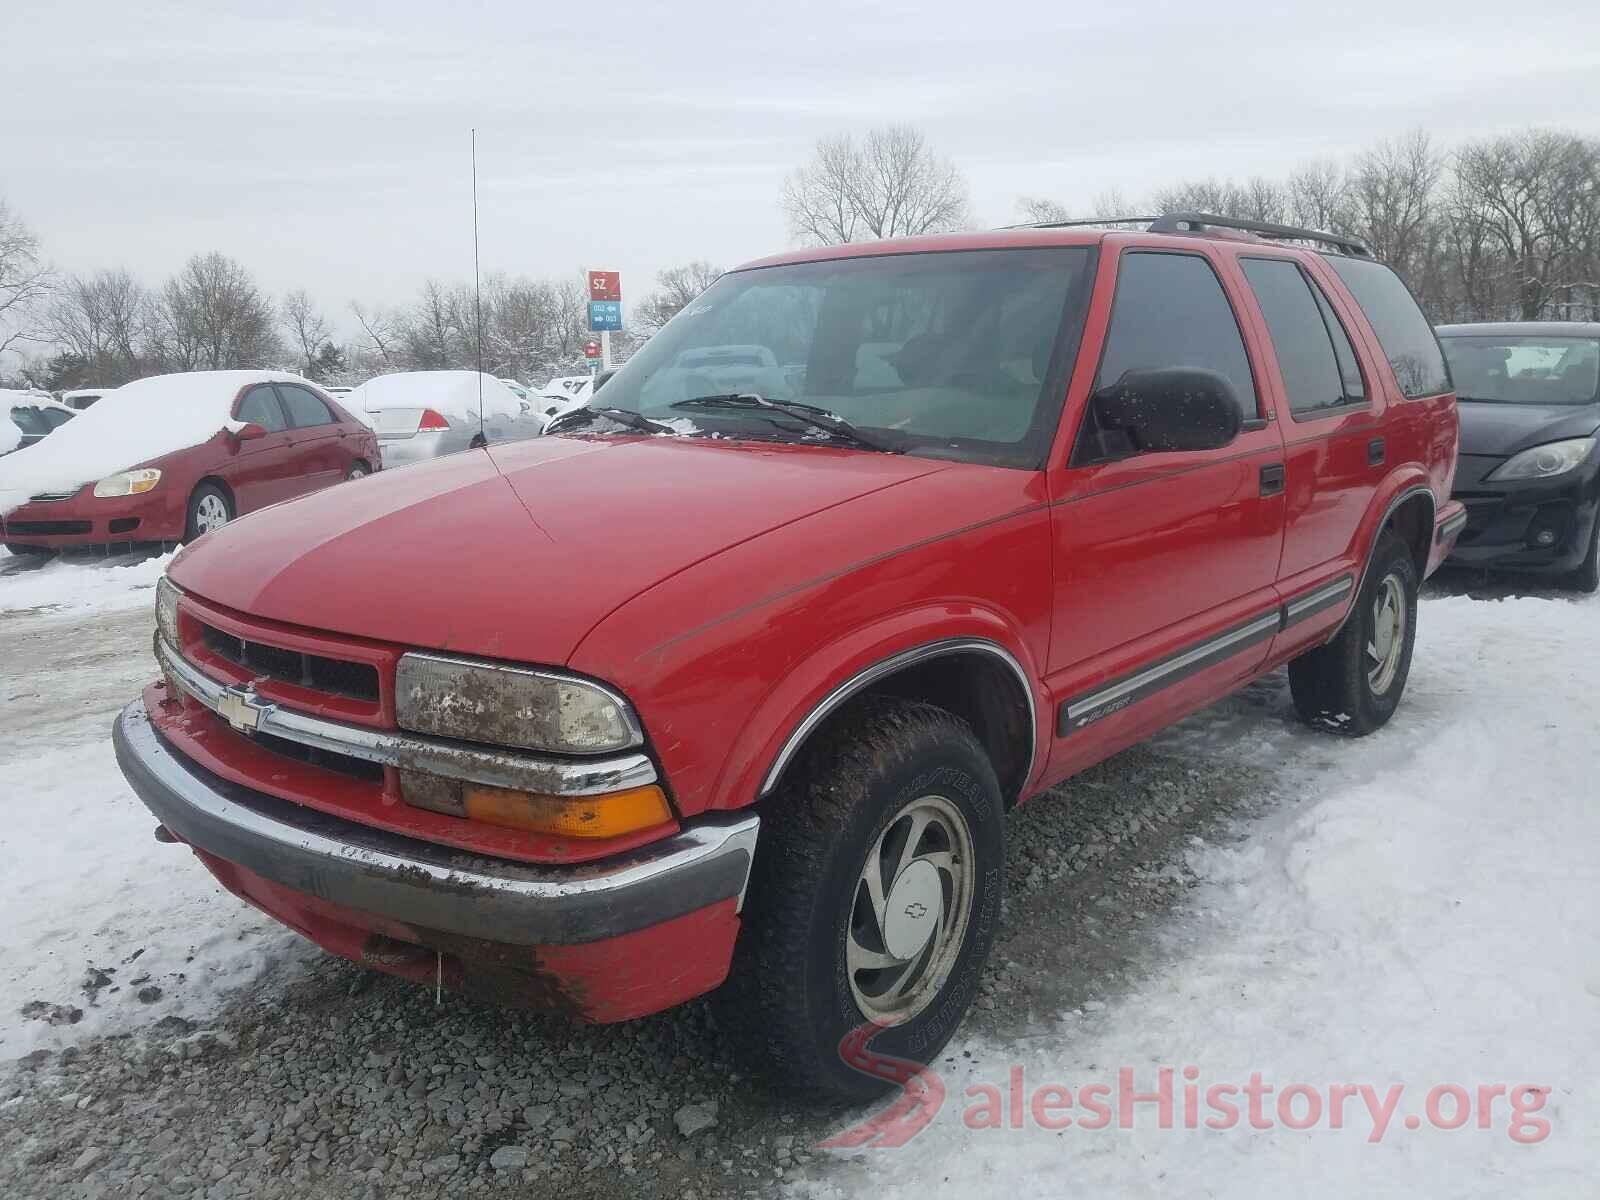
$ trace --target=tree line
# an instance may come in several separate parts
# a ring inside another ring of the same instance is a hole
[[[1079,210],[1051,198],[1022,196],[1017,206],[1024,221],[1039,223],[1197,212],[1357,236],[1405,277],[1433,322],[1600,318],[1600,140],[1555,130],[1538,129],[1442,148],[1423,130],[1380,142],[1348,161],[1311,161],[1283,178],[1177,180],[1134,202],[1113,188]],[[780,201],[795,240],[826,244],[963,229],[970,224],[967,183],[951,162],[937,155],[916,129],[889,126],[858,139],[844,136],[819,141],[810,160],[786,179]]]
[[[110,387],[153,374],[210,369],[280,368],[323,383],[355,383],[390,371],[482,368],[490,374],[542,385],[550,376],[586,370],[587,290],[581,273],[549,280],[491,272],[477,290],[470,284],[427,280],[408,304],[349,304],[350,318],[359,333],[341,340],[333,320],[303,288],[273,299],[242,264],[218,251],[194,255],[171,278],[153,287],[122,267],[70,275],[50,270],[29,227],[0,200],[0,351],[19,351],[22,365],[7,382],[57,391],[89,386]],[[658,287],[630,308],[634,331],[613,336],[613,350],[624,358],[633,344],[657,329],[722,273],[709,263],[698,261],[659,272]]]

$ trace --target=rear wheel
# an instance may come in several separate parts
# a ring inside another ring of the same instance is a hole
[[[859,702],[817,736],[766,805],[738,954],[730,983],[718,994],[721,1018],[751,1065],[765,1069],[775,1083],[800,1092],[859,1100],[877,1095],[935,1056],[952,1036],[973,999],[999,924],[1004,872],[1004,821],[999,783],[983,749],[966,723],[941,709],[917,702],[874,699]],[[873,1075],[845,1061],[874,1062]],[[843,1045],[851,1033],[859,1035],[848,1054]],[[866,1040],[869,1024],[885,1026]]]
[[[189,542],[228,523],[235,515],[232,503],[227,494],[215,484],[205,483],[196,488],[189,501],[185,540]]]
[[[1341,631],[1333,640],[1301,655],[1289,664],[1289,679],[1296,712],[1307,724],[1351,736],[1365,736],[1385,724],[1397,708],[1409,674],[1416,628],[1418,573],[1409,549],[1401,539],[1387,531],[1382,534],[1361,592]]]
[[[356,460],[350,467],[345,476],[346,481],[362,478],[370,474],[370,468],[368,464],[361,460]]]

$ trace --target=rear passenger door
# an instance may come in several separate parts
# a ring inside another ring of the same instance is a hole
[[[252,386],[239,400],[235,415],[238,421],[257,424],[267,431],[265,437],[234,441],[231,453],[218,471],[233,491],[239,516],[285,498],[282,489],[292,451],[287,418],[273,386],[267,383]]]
[[[291,383],[280,383],[276,387],[289,421],[291,447],[290,472],[284,479],[285,497],[304,494],[341,481],[347,467],[343,431],[326,404],[308,389]]]
[[[1092,392],[1115,383],[1126,370],[1196,366],[1226,375],[1242,407],[1243,428],[1234,442],[1217,450],[1148,452],[1108,458],[1099,450],[1087,399],[1070,403],[1068,420],[1078,419],[1072,458],[1050,479],[1056,592],[1048,670],[1057,705],[1055,766],[1068,769],[1103,756],[1106,743],[1127,743],[1221,693],[1262,663],[1278,620],[1276,584],[1283,529],[1282,445],[1269,403],[1262,395],[1234,303],[1209,252],[1157,251],[1124,247]]]
[[[1276,369],[1265,373],[1285,423],[1285,534],[1279,588],[1291,609],[1292,625],[1307,622],[1307,630],[1285,631],[1291,640],[1308,631],[1317,632],[1344,610],[1361,566],[1354,559],[1356,537],[1376,485],[1386,472],[1389,451],[1379,419],[1382,404],[1363,372],[1346,325],[1326,291],[1296,259],[1265,254],[1241,255],[1239,262],[1267,336],[1269,352]]]

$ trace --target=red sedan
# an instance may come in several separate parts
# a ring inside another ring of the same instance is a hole
[[[218,371],[152,377],[118,388],[49,439],[0,461],[0,536],[11,553],[48,553],[70,547],[142,542],[189,542],[245,513],[380,469],[380,452],[374,433],[308,380],[282,372]]]

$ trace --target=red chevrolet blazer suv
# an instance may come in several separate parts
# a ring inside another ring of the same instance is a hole
[[[790,252],[725,274],[544,438],[465,453],[263,511],[207,537],[175,558],[157,594],[159,680],[118,717],[113,735],[123,772],[159,821],[158,838],[187,844],[229,890],[333,952],[398,975],[604,1022],[636,1018],[717,989],[728,1034],[776,1077],[807,1090],[861,1098],[888,1084],[849,1065],[842,1044],[873,1030],[872,1051],[925,1063],[948,1041],[972,1000],[1001,918],[1006,810],[1283,664],[1302,719],[1345,736],[1374,732],[1396,712],[1411,664],[1420,581],[1444,559],[1465,519],[1450,495],[1459,434],[1450,378],[1433,333],[1400,278],[1347,237],[1194,215],[1164,217],[1140,232],[1051,226]]]

